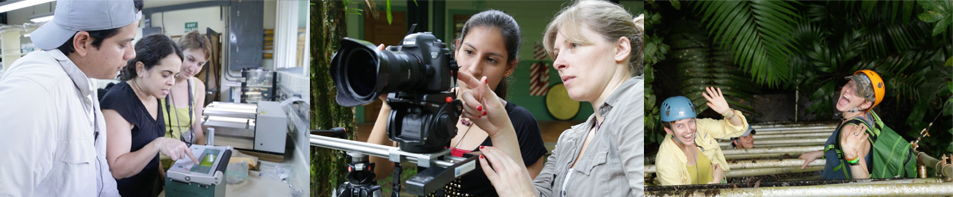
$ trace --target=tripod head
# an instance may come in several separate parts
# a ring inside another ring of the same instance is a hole
[[[358,152],[347,152],[347,157],[351,158],[351,162],[348,166],[348,172],[346,177],[349,181],[342,184],[337,188],[334,194],[339,197],[382,197],[381,187],[375,182],[374,163],[368,163],[368,156]]]

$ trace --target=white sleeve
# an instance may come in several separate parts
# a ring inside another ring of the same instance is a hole
[[[54,125],[56,113],[52,97],[46,88],[29,79],[15,77],[3,80],[0,84],[0,122],[2,126],[0,133],[0,157],[4,160],[0,168],[0,196],[28,197],[32,195],[37,186],[50,173],[54,160],[55,145],[56,137]]]

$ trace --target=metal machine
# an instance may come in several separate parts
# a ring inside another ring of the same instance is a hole
[[[256,104],[233,103],[213,102],[204,108],[202,124],[215,129],[215,139],[215,145],[224,146],[231,146],[236,148],[278,154],[284,154],[285,150],[288,131],[288,117],[278,102],[266,101],[261,101]]]
[[[242,74],[243,80],[241,84],[241,94],[240,103],[255,103],[263,101],[275,101],[276,97],[275,93],[277,81],[276,72],[259,68],[255,69],[242,69]]]
[[[192,145],[191,148],[193,153],[197,154],[198,164],[194,163],[190,158],[185,158],[177,160],[166,173],[165,182],[165,195],[169,197],[221,197],[225,196],[225,171],[230,159],[232,152],[232,147]]]

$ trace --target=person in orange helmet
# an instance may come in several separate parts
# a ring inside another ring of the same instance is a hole
[[[805,160],[802,169],[806,168],[808,164],[824,155],[826,161],[822,179],[865,179],[870,177],[870,167],[872,160],[872,145],[868,138],[867,128],[847,121],[857,118],[861,118],[866,122],[871,123],[876,115],[872,109],[883,101],[885,90],[885,85],[882,79],[876,72],[869,70],[860,70],[845,78],[850,80],[841,89],[835,108],[842,113],[843,118],[838,128],[834,131],[825,144],[824,150],[813,151],[802,154],[800,158]]]

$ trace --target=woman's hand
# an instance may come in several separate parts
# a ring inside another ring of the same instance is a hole
[[[843,136],[847,136],[841,142],[841,146],[844,153],[845,159],[852,159],[859,156],[864,148],[866,144],[866,140],[869,135],[866,132],[867,129],[865,125],[857,125],[850,129],[844,128],[848,132]]]
[[[802,165],[801,169],[805,169],[810,163],[819,158],[823,156],[824,156],[824,152],[821,150],[817,150],[819,151],[814,151],[801,154],[799,157],[799,158],[804,160],[805,161]]]
[[[199,162],[196,158],[192,153],[190,148],[182,141],[171,138],[163,137],[155,139],[156,144],[155,145],[156,149],[163,154],[168,156],[174,161],[188,157],[195,163],[198,164]]]
[[[458,72],[458,80],[464,83],[460,83],[465,86],[474,88],[460,88],[458,95],[463,104],[462,118],[469,118],[471,122],[475,123],[491,137],[495,136],[502,130],[506,129],[513,130],[512,122],[510,120],[504,105],[498,96],[488,86],[487,78],[477,79],[468,73],[464,72]]]
[[[732,111],[725,99],[720,88],[710,87],[706,87],[706,92],[702,92],[704,97],[708,102],[707,105],[713,110],[718,113],[726,117],[731,116]]]
[[[513,160],[503,151],[494,147],[481,147],[482,154],[479,161],[484,172],[497,192],[499,196],[537,196],[538,193],[528,173],[528,171],[522,164],[518,164]]]
[[[721,180],[724,179],[725,176],[724,169],[723,169],[717,164],[715,164],[711,167],[713,168],[712,173],[713,180],[708,184],[717,184],[721,183]]]

